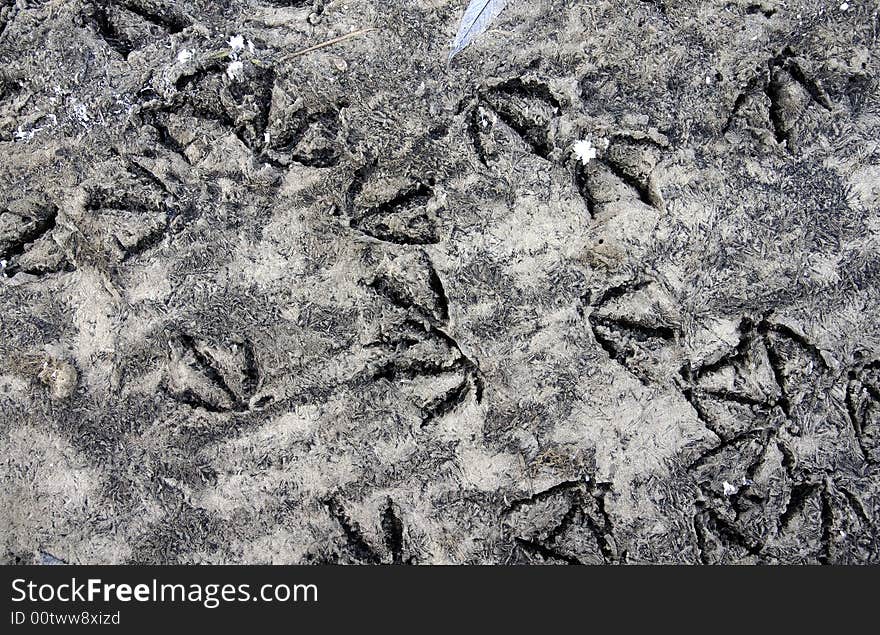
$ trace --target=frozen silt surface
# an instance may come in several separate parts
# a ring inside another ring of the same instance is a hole
[[[796,1],[512,1],[491,27],[447,64],[463,1],[76,1],[0,2],[0,443],[3,449],[1,534],[6,562],[135,563],[866,563],[879,561],[880,361],[877,261],[880,232],[880,103],[876,4]],[[378,28],[303,56],[290,53],[365,27]]]

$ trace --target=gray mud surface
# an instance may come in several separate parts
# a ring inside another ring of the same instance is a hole
[[[566,0],[513,2],[489,31],[447,66],[447,53],[465,2],[454,0],[69,0],[0,0],[0,546],[6,563],[864,563],[880,561],[880,18],[874,1],[776,0]],[[375,29],[303,55],[293,52],[367,26]],[[597,149],[596,159],[578,162],[572,147],[586,139]]]

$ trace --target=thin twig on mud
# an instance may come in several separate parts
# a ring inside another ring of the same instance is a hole
[[[282,58],[282,60],[287,60],[336,44],[361,35],[376,29],[373,27],[367,27],[325,41],[303,49],[294,52]]]

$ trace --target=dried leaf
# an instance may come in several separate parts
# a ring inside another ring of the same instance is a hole
[[[459,29],[452,46],[452,50],[449,57],[450,60],[475,39],[479,35],[485,31],[493,20],[503,11],[509,0],[471,0],[462,19]]]

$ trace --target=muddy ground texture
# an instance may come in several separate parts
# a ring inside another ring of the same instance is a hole
[[[492,29],[447,66],[446,54],[465,3],[455,0],[101,0],[0,0],[0,545],[7,563],[863,563],[880,561],[880,87],[880,19],[875,2],[810,0],[562,0],[512,3]],[[367,26],[375,29],[302,56],[298,50]],[[598,154],[584,165],[571,149],[585,139]]]

